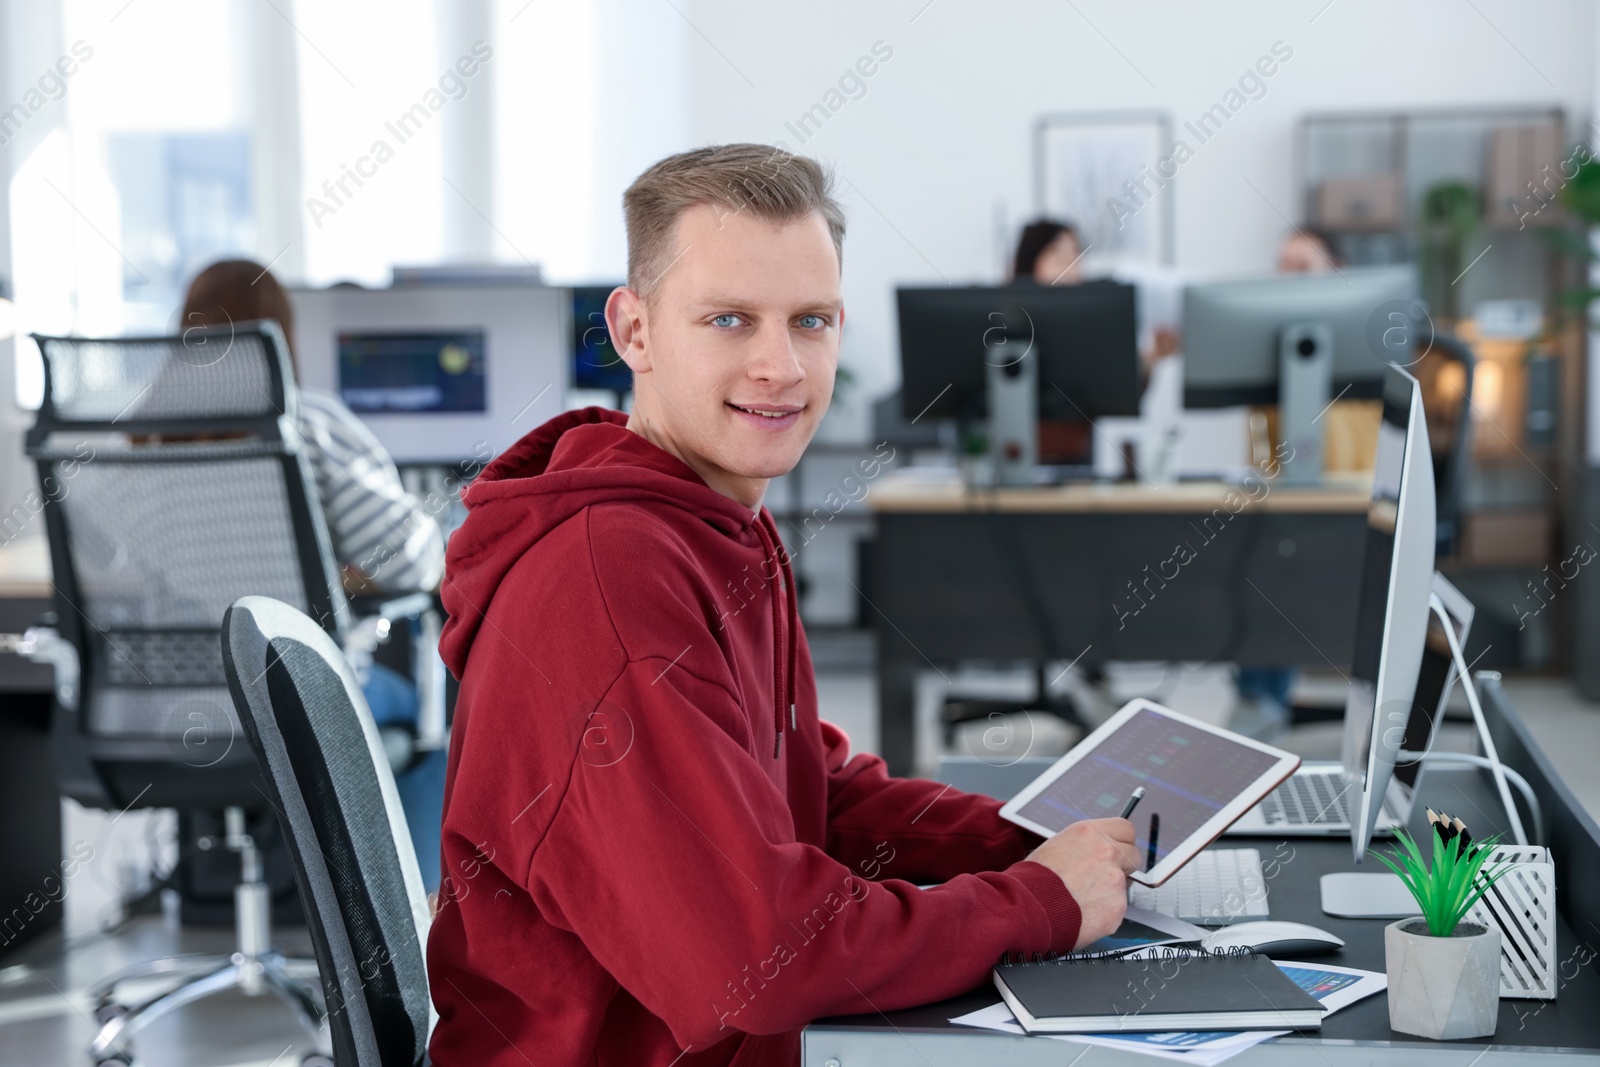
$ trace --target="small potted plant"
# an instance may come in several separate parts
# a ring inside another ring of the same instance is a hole
[[[1497,1023],[1500,980],[1501,935],[1499,929],[1461,921],[1464,916],[1511,864],[1503,862],[1485,870],[1495,840],[1473,844],[1461,825],[1442,820],[1433,826],[1432,865],[1425,862],[1415,841],[1401,829],[1394,834],[1403,848],[1392,857],[1373,853],[1399,877],[1415,899],[1423,916],[1397,921],[1384,929],[1390,1027],[1400,1032],[1442,1041],[1494,1035]]]

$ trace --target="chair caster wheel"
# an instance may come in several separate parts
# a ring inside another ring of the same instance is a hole
[[[312,1052],[303,1056],[300,1062],[301,1067],[335,1067],[335,1062],[330,1055],[320,1052]]]
[[[135,1062],[129,1054],[117,1052],[109,1054],[95,1061],[95,1067],[133,1067]]]
[[[93,1015],[95,1024],[102,1027],[113,1020],[128,1014],[130,1010],[125,1006],[115,1002],[106,1002],[96,1006]]]

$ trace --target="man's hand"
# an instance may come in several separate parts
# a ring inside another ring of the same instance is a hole
[[[1127,908],[1127,874],[1140,868],[1143,858],[1134,847],[1135,833],[1132,823],[1120,817],[1077,822],[1047,840],[1026,858],[1050,868],[1061,878],[1079,906],[1081,914],[1080,934],[1075,949],[1116,931]]]

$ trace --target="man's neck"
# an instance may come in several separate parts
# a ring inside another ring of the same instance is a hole
[[[630,413],[626,428],[682,461],[699,475],[711,489],[747,507],[754,513],[759,512],[768,484],[768,479],[753,478],[736,473],[704,460],[689,449],[679,447],[672,435],[663,429],[659,420],[653,418],[639,404],[639,397],[636,392],[634,410]]]

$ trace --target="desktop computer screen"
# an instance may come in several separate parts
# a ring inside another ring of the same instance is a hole
[[[412,412],[483,412],[485,408],[486,337],[483,329],[423,332],[340,331],[337,338],[339,397],[355,413]]]
[[[897,292],[902,384],[902,410],[906,419],[937,418],[979,419],[988,416],[986,346],[998,332],[1023,337],[1038,354],[1039,418],[1053,422],[1139,414],[1142,385],[1138,354],[1135,286],[1097,281],[1072,286],[1042,286],[898,288]]]
[[[1383,413],[1367,520],[1365,555],[1360,586],[1354,649],[1345,711],[1344,768],[1348,781],[1360,784],[1358,805],[1352,805],[1351,834],[1354,858],[1360,863],[1370,843],[1411,717],[1427,630],[1435,548],[1435,499],[1431,457],[1418,382],[1405,371],[1387,367],[1383,384]]]
[[[524,283],[465,283],[413,285],[375,291],[352,286],[289,291],[295,314],[293,344],[299,384],[341,396],[398,463],[457,463],[491,456],[563,410],[571,369],[564,290]]]
[[[1408,365],[1419,328],[1427,338],[1413,266],[1347,267],[1336,273],[1291,275],[1222,281],[1190,286],[1184,292],[1184,406],[1191,409],[1278,403],[1281,335],[1286,326],[1311,322],[1326,326],[1332,341],[1331,393],[1346,398],[1378,398],[1384,393],[1386,364]]]
[[[575,286],[571,289],[569,337],[573,355],[572,380],[574,388],[609,390],[621,396],[632,391],[632,371],[621,358],[611,341],[605,318],[605,307],[610,294],[623,283],[612,285]]]

